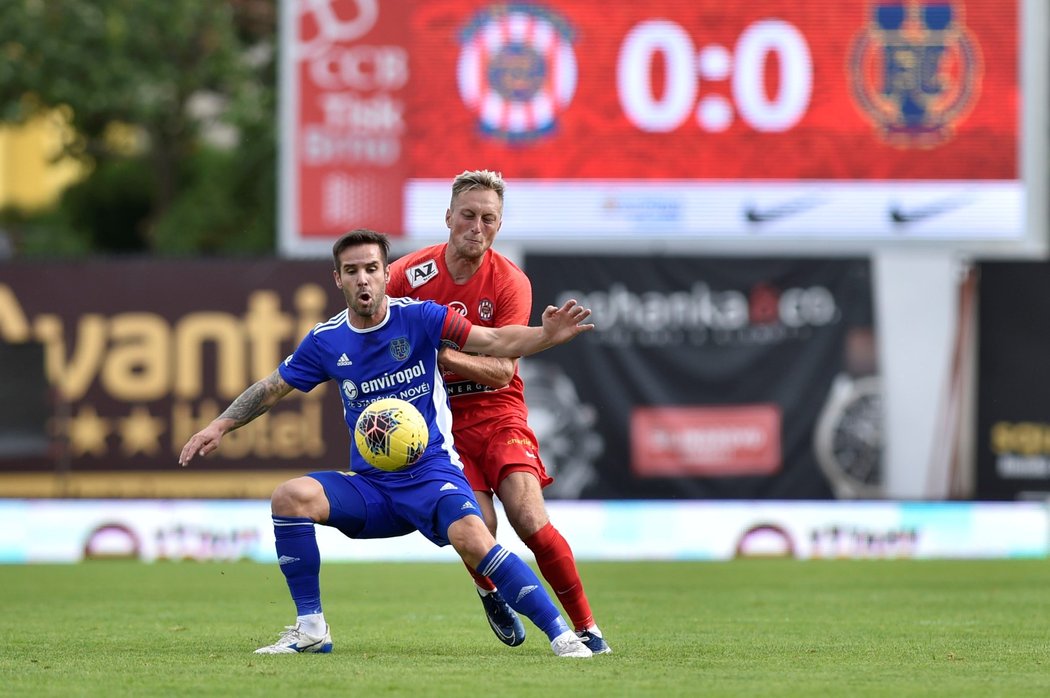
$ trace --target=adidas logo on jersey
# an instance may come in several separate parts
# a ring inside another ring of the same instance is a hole
[[[352,365],[352,362],[344,352],[340,357],[337,362],[337,367],[343,367]]]
[[[450,482],[446,482],[440,489],[439,491],[457,490],[459,488]]]

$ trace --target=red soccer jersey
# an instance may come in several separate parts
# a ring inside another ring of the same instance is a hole
[[[440,243],[404,256],[392,263],[387,293],[392,297],[405,296],[442,303],[457,311],[475,325],[495,327],[511,324],[528,325],[531,313],[532,297],[531,284],[524,272],[506,257],[490,249],[476,273],[464,284],[455,284],[445,264],[446,243]],[[447,372],[444,377],[454,414],[454,429],[513,414],[524,420],[526,412],[522,381],[516,372],[508,386],[497,390]]]

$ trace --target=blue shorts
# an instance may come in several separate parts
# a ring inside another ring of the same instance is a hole
[[[341,471],[327,471],[308,473],[323,486],[330,508],[329,519],[323,524],[336,528],[351,538],[371,539],[398,537],[417,530],[438,546],[448,545],[447,530],[453,522],[468,515],[481,516],[474,494],[462,471],[446,459],[436,456],[422,460],[407,470],[393,473],[377,470],[356,473]]]

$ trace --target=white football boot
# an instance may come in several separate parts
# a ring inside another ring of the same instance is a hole
[[[286,626],[285,631],[276,643],[259,648],[253,653],[260,654],[322,653],[328,653],[332,651],[333,645],[329,627],[326,626],[324,636],[313,636],[302,631],[298,623],[293,626]]]
[[[551,646],[555,654],[560,657],[583,658],[589,658],[593,656],[592,651],[586,646],[581,638],[570,630],[563,633],[557,637],[551,642]]]

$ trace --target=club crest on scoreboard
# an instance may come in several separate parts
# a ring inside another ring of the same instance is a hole
[[[555,127],[557,116],[569,106],[576,90],[577,66],[573,45],[574,31],[562,16],[542,6],[526,3],[510,3],[491,6],[476,13],[460,33],[460,52],[457,67],[457,79],[461,99],[477,116],[482,132],[494,137],[512,141],[535,139],[551,132]]]
[[[852,95],[858,106],[877,127],[885,141],[902,148],[929,148],[950,140],[957,126],[968,113],[979,95],[983,70],[980,48],[965,25],[964,8],[961,2],[901,0],[877,0],[866,5],[866,25],[853,42],[848,62]]]

